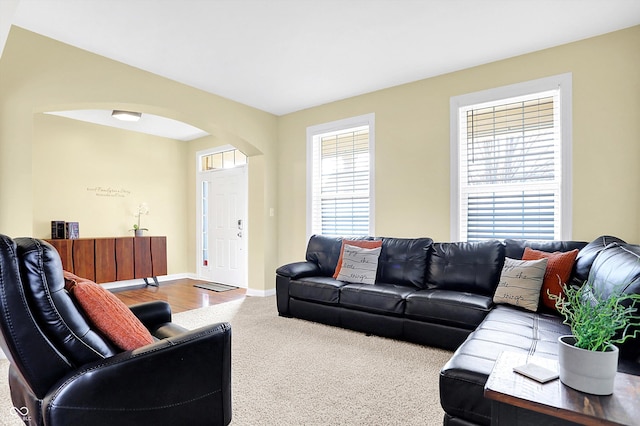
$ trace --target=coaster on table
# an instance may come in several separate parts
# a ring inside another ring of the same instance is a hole
[[[513,368],[513,372],[514,371],[527,377],[537,381],[541,383],[545,383],[555,379],[559,377],[558,373],[554,371],[533,363],[529,363],[527,364],[521,365]]]

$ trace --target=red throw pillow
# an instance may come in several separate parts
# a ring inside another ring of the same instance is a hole
[[[523,255],[522,260],[537,260],[547,258],[548,260],[543,283],[541,290],[541,295],[542,303],[547,307],[555,310],[555,302],[548,297],[547,290],[552,294],[559,295],[564,295],[562,288],[562,284],[566,284],[570,277],[578,252],[578,248],[567,252],[558,252],[550,253],[536,250],[526,247]]]
[[[89,280],[80,279],[72,286],[70,291],[96,328],[115,345],[124,350],[132,350],[154,342],[151,334],[125,304],[114,295],[99,285]]]
[[[343,255],[345,245],[350,245],[368,249],[374,249],[382,246],[382,240],[343,240],[339,257],[335,271],[333,277],[336,280],[342,268]]]

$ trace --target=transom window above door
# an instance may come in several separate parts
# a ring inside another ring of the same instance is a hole
[[[220,169],[227,169],[247,164],[247,156],[240,151],[235,149],[200,156],[200,171],[204,171]]]

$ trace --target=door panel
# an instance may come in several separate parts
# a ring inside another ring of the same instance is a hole
[[[209,226],[203,234],[208,236],[208,241],[201,243],[210,250],[208,263],[201,260],[199,270],[201,277],[217,282],[246,288],[246,237],[244,227],[246,220],[246,167],[238,167],[233,169],[208,172],[206,178],[209,184],[200,187],[208,187],[209,194],[204,198],[208,199],[208,205],[202,210],[210,212],[211,216],[202,219],[203,223],[208,222]]]

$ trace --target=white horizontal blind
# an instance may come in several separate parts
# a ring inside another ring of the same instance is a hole
[[[539,240],[560,239],[561,161],[560,119],[559,114],[559,89],[500,101],[467,106],[459,109],[460,137],[459,151],[461,238],[468,241],[481,240],[489,238],[519,238]]]
[[[369,126],[367,125],[314,136],[313,141],[312,218],[312,233],[334,236],[361,235],[368,235],[370,228],[370,137]]]

